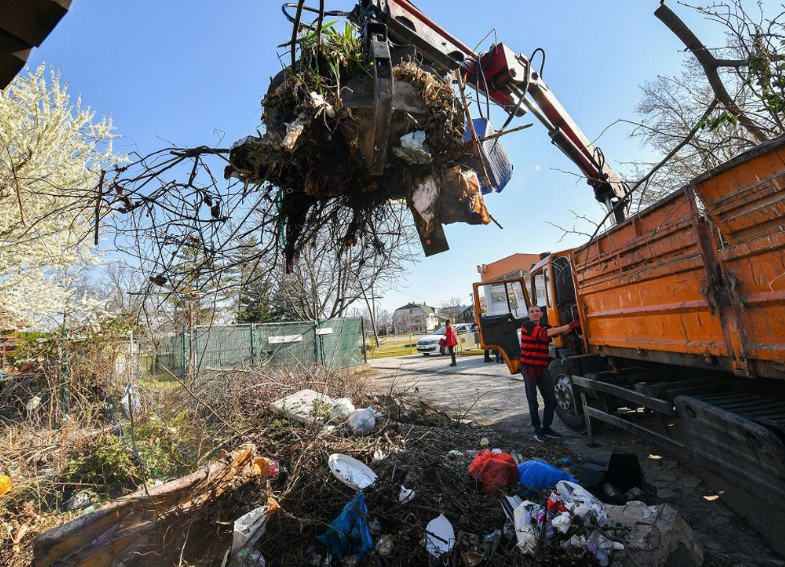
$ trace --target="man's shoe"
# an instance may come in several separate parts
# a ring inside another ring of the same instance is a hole
[[[536,432],[534,436],[534,439],[538,442],[543,443],[547,441],[546,436],[541,432]]]
[[[557,432],[550,428],[544,428],[541,433],[545,436],[549,438],[556,439],[562,439],[563,435]]]

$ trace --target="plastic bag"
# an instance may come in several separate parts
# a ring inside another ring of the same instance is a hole
[[[136,391],[132,383],[128,383],[120,400],[121,407],[126,418],[130,419],[132,410],[135,415],[141,410],[138,393]]]
[[[518,476],[517,482],[527,489],[523,494],[532,495],[532,490],[546,490],[557,485],[561,481],[568,481],[573,483],[577,483],[576,479],[567,473],[556,467],[546,462],[539,460],[528,460],[517,466]]]
[[[335,404],[331,411],[329,420],[330,422],[343,421],[356,409],[352,402],[349,398],[339,398],[335,400]]]
[[[480,488],[495,497],[498,493],[497,486],[514,486],[518,481],[518,470],[512,457],[506,453],[494,453],[491,452],[475,457],[469,467],[468,472],[471,477],[478,481]]]
[[[445,516],[442,514],[430,521],[425,529],[426,535],[423,542],[429,554],[435,557],[439,557],[443,554],[451,551],[455,543],[455,535],[453,526]]]
[[[368,524],[368,513],[363,493],[359,492],[352,501],[347,504],[339,516],[329,524],[326,532],[316,538],[318,542],[327,547],[334,556],[340,558],[356,554],[358,560],[363,558],[374,548]]]
[[[581,517],[586,521],[592,521],[601,527],[605,526],[607,519],[604,504],[582,487],[575,483],[567,481],[559,481],[556,486],[557,492],[564,502],[568,510],[574,515]]]
[[[523,501],[514,511],[514,524],[516,536],[519,546],[524,554],[534,554],[536,550],[538,542],[538,535],[541,531],[544,524],[545,514],[540,506],[530,501]]]
[[[370,407],[364,409],[351,412],[348,418],[348,423],[355,435],[366,435],[372,431],[375,427],[376,423],[374,410]]]
[[[269,518],[267,511],[267,506],[261,506],[235,520],[233,532],[233,541],[231,551],[233,555],[247,545],[251,545],[262,536],[266,528],[266,523]]]

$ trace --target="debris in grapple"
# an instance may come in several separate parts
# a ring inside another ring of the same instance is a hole
[[[372,233],[380,211],[392,200],[405,200],[412,212],[427,256],[448,249],[441,224],[459,222],[484,225],[490,222],[476,173],[466,165],[472,146],[464,141],[465,111],[449,80],[432,74],[409,60],[388,67],[380,62],[378,46],[364,45],[349,25],[343,34],[327,28],[318,47],[314,34],[300,41],[301,55],[294,71],[289,67],[276,76],[263,100],[265,134],[238,141],[232,148],[226,175],[236,177],[248,184],[265,184],[271,193],[275,192],[287,271],[305,242],[323,224],[326,205],[337,205],[351,209],[353,217],[342,238],[347,246]],[[365,54],[374,52],[374,64],[368,63]],[[385,39],[382,48],[389,61],[389,50]],[[375,34],[370,34],[369,44],[380,41]]]

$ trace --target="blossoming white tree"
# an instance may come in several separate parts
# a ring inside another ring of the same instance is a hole
[[[112,122],[104,117],[97,119],[93,109],[82,107],[80,98],[73,102],[67,92],[67,85],[61,83],[60,73],[41,65],[35,71],[19,77],[5,90],[0,92],[0,327],[31,325],[50,317],[68,312],[84,313],[89,304],[74,286],[84,269],[98,262],[94,247],[95,217],[100,172],[117,160],[112,148]]]

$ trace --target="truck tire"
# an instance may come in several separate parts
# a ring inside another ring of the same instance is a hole
[[[549,372],[554,384],[554,391],[556,398],[556,406],[555,411],[561,421],[570,429],[577,432],[582,433],[586,431],[585,421],[582,403],[580,397],[574,391],[569,373],[565,367],[569,364],[559,359],[555,359],[549,366]]]

